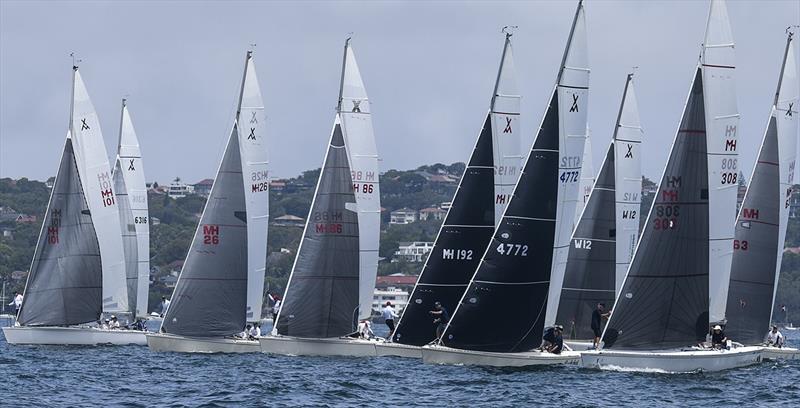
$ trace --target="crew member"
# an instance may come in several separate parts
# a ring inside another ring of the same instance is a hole
[[[769,346],[781,348],[784,344],[784,336],[778,331],[778,327],[776,325],[772,325],[772,330],[768,332],[765,338],[765,343]]]
[[[600,339],[602,334],[602,319],[607,319],[611,313],[604,313],[605,309],[605,305],[602,303],[598,303],[595,309],[592,314],[591,323],[591,328],[593,332],[594,336],[593,343],[593,348],[598,349],[600,343]]]
[[[389,329],[389,333],[386,339],[391,339],[395,328],[395,323],[394,318],[399,317],[394,310],[393,306],[390,301],[387,301],[382,311],[382,316],[386,324]]]
[[[436,301],[434,305],[434,310],[429,311],[429,314],[433,316],[434,319],[433,322],[436,326],[436,339],[439,340],[443,334],[450,317],[448,312],[446,308],[444,308],[440,302]]]

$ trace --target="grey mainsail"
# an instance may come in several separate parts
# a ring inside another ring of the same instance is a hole
[[[615,147],[613,141],[610,145],[598,176],[572,238],[556,321],[565,326],[568,339],[586,339],[594,337],[591,327],[591,317],[597,303],[613,304],[615,297],[616,251],[615,154]]]
[[[208,199],[172,297],[172,301],[164,318],[162,328],[164,332],[193,337],[222,337],[240,333],[245,324],[247,283],[247,238],[244,187],[237,126],[235,123],[230,136],[224,154]]]
[[[301,243],[287,287],[285,297],[273,333],[290,336],[316,338],[340,337],[354,331],[354,320],[358,317],[359,297],[359,240],[358,217],[350,167],[340,123],[337,117]]]
[[[136,314],[139,265],[138,246],[136,228],[130,203],[127,189],[121,166],[121,159],[118,157],[113,170],[112,175],[119,208],[120,227],[122,232],[122,242],[125,259],[126,281],[128,297],[128,306],[131,314],[134,319]]]
[[[709,202],[705,112],[701,70],[698,66],[669,158],[638,247],[603,335],[604,348],[645,349],[655,350],[686,346],[704,340],[708,329],[709,315]]]
[[[779,234],[781,195],[779,168],[778,135],[775,117],[771,116],[761,147],[756,165],[738,217],[735,229],[734,251],[727,305],[726,316],[728,320],[726,327],[727,337],[744,344],[761,344],[768,327],[772,306],[772,294],[776,276],[775,271],[777,260],[776,254],[779,246]]]
[[[58,172],[56,176],[35,251],[26,286],[23,303],[17,319],[20,324],[26,326],[62,326],[90,322],[98,319],[102,311],[102,277],[100,253],[97,238],[81,184],[71,138],[67,137]]]

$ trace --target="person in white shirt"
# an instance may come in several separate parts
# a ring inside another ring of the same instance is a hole
[[[166,313],[170,303],[170,300],[167,299],[166,296],[162,296],[161,309],[161,313],[160,317],[164,317]]]
[[[278,314],[280,310],[282,302],[281,297],[277,295],[268,294],[269,299],[273,302],[273,306],[271,311],[273,316],[273,322],[276,322]]]
[[[784,344],[784,337],[778,330],[777,326],[773,325],[772,330],[768,332],[765,338],[765,343],[770,346],[781,348]]]
[[[250,338],[252,339],[256,339],[260,337],[261,337],[261,333],[260,324],[258,323],[254,323],[249,333]]]
[[[109,329],[118,329],[120,328],[120,324],[116,316],[114,315],[112,315],[109,323],[108,326]]]
[[[390,301],[387,301],[384,308],[382,310],[382,316],[386,324],[389,329],[389,333],[386,339],[391,339],[394,331],[395,327],[394,319],[399,317]]]
[[[252,326],[249,324],[247,324],[245,328],[238,336],[239,337],[246,340],[247,339],[249,339]]]
[[[16,315],[18,312],[22,304],[23,300],[23,295],[18,292],[14,291],[14,296],[12,300],[8,305],[14,307],[14,314]]]
[[[106,330],[109,329],[109,325],[110,321],[109,319],[105,319],[105,320],[101,322],[100,327],[100,329]]]
[[[358,327],[358,332],[359,338],[366,339],[370,339],[374,337],[374,334],[371,328],[371,324],[368,319],[364,319],[359,322]]]

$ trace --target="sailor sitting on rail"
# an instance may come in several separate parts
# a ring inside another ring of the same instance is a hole
[[[774,324],[771,331],[769,331],[765,337],[765,342],[768,346],[782,348],[785,340],[783,335],[778,331],[778,327]]]
[[[715,325],[712,330],[711,340],[712,348],[717,348],[721,349],[724,348],[728,348],[728,339],[725,334],[721,326],[719,325]]]

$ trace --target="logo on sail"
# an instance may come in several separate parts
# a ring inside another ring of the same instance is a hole
[[[128,171],[135,171],[134,164],[134,160],[136,159],[130,159],[129,162]]]
[[[633,158],[632,150],[632,146],[631,144],[627,144],[627,152],[625,156],[625,158]]]
[[[578,94],[573,94],[572,97],[573,97],[573,101],[572,106],[569,112],[579,112],[578,106],[577,102],[579,97]]]
[[[793,115],[793,107],[794,103],[792,102],[793,103],[789,103],[788,110],[787,108],[786,116],[792,117]]]
[[[256,123],[257,124],[258,122],[256,117],[257,113],[257,112],[253,111],[255,112],[251,112],[252,116],[251,117],[250,123],[252,124]]]
[[[256,140],[256,137],[254,133],[255,129],[255,127],[251,127],[250,130],[250,134],[248,136],[248,140]]]
[[[80,131],[81,130],[82,131],[87,130],[91,129],[90,128],[86,122],[86,118],[82,119],[81,120],[82,123]]]
[[[506,120],[507,123],[503,133],[513,133],[512,131],[511,122],[513,120],[509,117],[507,117]]]
[[[356,113],[360,113],[361,112],[360,107],[361,100],[352,100],[353,105],[352,112]]]

